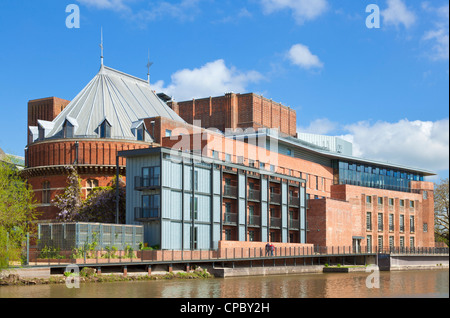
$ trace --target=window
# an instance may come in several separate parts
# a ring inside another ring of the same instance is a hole
[[[51,203],[50,196],[50,182],[48,181],[44,181],[42,185],[42,202],[43,204],[47,204]]]
[[[393,207],[394,205],[394,199],[393,198],[389,198],[389,206]]]
[[[428,198],[428,191],[423,191],[423,200],[427,200]]]
[[[196,196],[195,198],[191,197],[190,199],[191,213],[191,221],[192,219],[197,220],[198,218],[198,199]]]
[[[372,197],[370,196],[366,196],[366,204],[368,204],[368,205],[372,203]]]
[[[400,232],[404,232],[404,215],[400,215]]]
[[[143,168],[142,173],[142,186],[145,187],[152,187],[159,186],[160,184],[160,168],[159,166],[157,167],[147,167]]]
[[[142,196],[142,217],[145,218],[158,218],[159,216],[160,202],[160,196],[159,194],[156,194],[152,195],[146,195]]]
[[[226,202],[225,205],[225,213],[227,214],[231,213],[231,204],[230,202]]]
[[[424,233],[428,232],[428,224],[427,223],[423,223],[423,231]]]
[[[389,231],[394,231],[394,214],[389,214]]]
[[[405,200],[401,199],[403,200],[400,200],[400,207],[404,207],[405,205]]]
[[[400,247],[402,247],[402,249],[405,245],[404,241],[404,237],[402,235],[400,238]]]
[[[394,241],[394,236],[390,236],[389,239],[389,247],[392,248],[395,246]]]
[[[410,232],[413,233],[415,232],[415,225],[414,216],[410,216]]]
[[[218,159],[219,158],[219,154],[218,151],[212,150],[212,156],[214,159]]]
[[[383,231],[383,215],[382,213],[378,213],[378,231]]]
[[[410,237],[410,248],[414,248],[415,246],[415,241],[414,237]]]
[[[367,251],[370,252],[371,252],[372,248],[372,237],[371,235],[367,235]]]
[[[415,205],[415,202],[411,200],[409,201],[410,205],[410,208],[413,209],[414,209]]]
[[[261,162],[260,163],[260,167],[258,168],[262,169],[265,169],[265,163]]]
[[[254,206],[249,206],[249,224],[254,224]]]
[[[196,250],[198,247],[198,227],[194,227],[193,229],[192,227],[192,244],[191,249]]]
[[[136,130],[137,141],[145,141],[145,134],[144,125],[140,125],[142,126],[139,126]]]
[[[367,212],[366,219],[366,229],[369,231],[373,230],[372,229],[371,212]]]
[[[230,241],[232,240],[232,233],[231,229],[225,229],[225,240]]]
[[[93,190],[99,186],[98,181],[99,180],[94,179],[90,179],[86,181],[86,195],[87,197],[91,194]]]
[[[100,126],[100,138],[111,138],[111,126],[107,120],[104,120],[102,124]]]
[[[383,205],[383,198],[382,197],[378,197],[378,204],[379,206]]]
[[[74,136],[74,126],[67,120],[64,122],[63,129],[64,138],[73,138]]]
[[[288,156],[292,156],[292,150],[288,148],[287,150],[287,154]]]
[[[199,181],[198,178],[198,171],[194,171],[194,190],[197,191],[198,189],[199,184],[198,181]]]
[[[378,236],[378,251],[382,251],[383,249],[383,238],[382,236]]]
[[[316,190],[320,189],[319,188],[319,181],[318,176],[315,177],[316,181]]]
[[[165,137],[171,137],[172,135],[172,131],[167,129],[165,131]]]
[[[251,230],[249,232],[249,241],[251,242],[255,241],[255,231]]]
[[[231,155],[229,154],[225,154],[225,161],[227,162],[231,162],[232,160],[231,159]]]

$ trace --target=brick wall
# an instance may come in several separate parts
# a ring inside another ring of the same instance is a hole
[[[51,121],[58,116],[61,111],[70,103],[70,101],[55,97],[48,98],[33,100],[28,101],[28,126],[37,126],[37,121],[38,119],[47,121]]]
[[[228,128],[233,129],[242,128],[240,129],[251,128],[256,130],[259,128],[276,128],[286,135],[296,136],[296,112],[290,108],[258,95],[252,93],[246,94],[238,94],[230,93],[223,96],[179,102],[175,102],[169,103],[169,106],[187,122],[193,124],[194,120],[200,120],[202,128],[216,128],[224,132]]]

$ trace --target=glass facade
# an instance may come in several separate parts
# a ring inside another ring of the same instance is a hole
[[[349,162],[338,160],[333,161],[334,181],[335,184],[344,184],[360,186],[374,188],[390,190],[406,192],[411,192],[410,181],[424,181],[424,176],[420,174],[412,174],[412,173],[400,170],[388,169],[384,167],[369,165],[365,165],[358,163]]]

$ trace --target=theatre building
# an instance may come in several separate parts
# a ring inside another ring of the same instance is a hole
[[[391,247],[434,247],[434,215],[433,184],[425,179],[435,174],[425,169],[354,157],[351,143],[336,137],[296,133],[297,122],[295,110],[256,94],[234,94],[174,103],[170,98],[151,89],[149,82],[102,65],[100,71],[72,101],[51,98],[29,101],[28,142],[25,155],[26,165],[23,173],[34,190],[43,219],[53,220],[58,212],[51,202],[54,196],[65,189],[67,175],[66,166],[73,165],[80,174],[85,196],[94,187],[107,185],[118,171],[127,178],[126,224],[144,224],[146,244],[164,249],[216,249],[223,242],[233,242],[238,246],[250,246],[256,242],[276,242],[282,244],[312,244],[323,247],[344,246],[356,249],[383,249]]]

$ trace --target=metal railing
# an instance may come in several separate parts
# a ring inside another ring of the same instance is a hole
[[[135,210],[135,220],[138,221],[146,221],[150,220],[159,219],[160,214],[159,212],[159,208],[144,208],[136,207]]]
[[[236,198],[237,196],[237,186],[225,185],[223,194],[224,196]]]
[[[52,250],[38,250],[34,247],[27,252],[28,260],[26,265],[33,266],[77,264],[93,265],[110,264],[127,264],[134,263],[200,261],[212,261],[266,259],[284,258],[307,257],[347,256],[387,254],[402,255],[449,255],[449,248],[423,247],[388,247],[380,248],[376,246],[371,248],[366,247],[344,246],[323,247],[307,245],[305,246],[286,246],[281,247],[275,247],[272,249],[267,249],[263,247],[243,247],[200,250],[134,250],[130,248],[126,250],[116,250],[112,248],[106,249],[88,249],[68,251]]]

